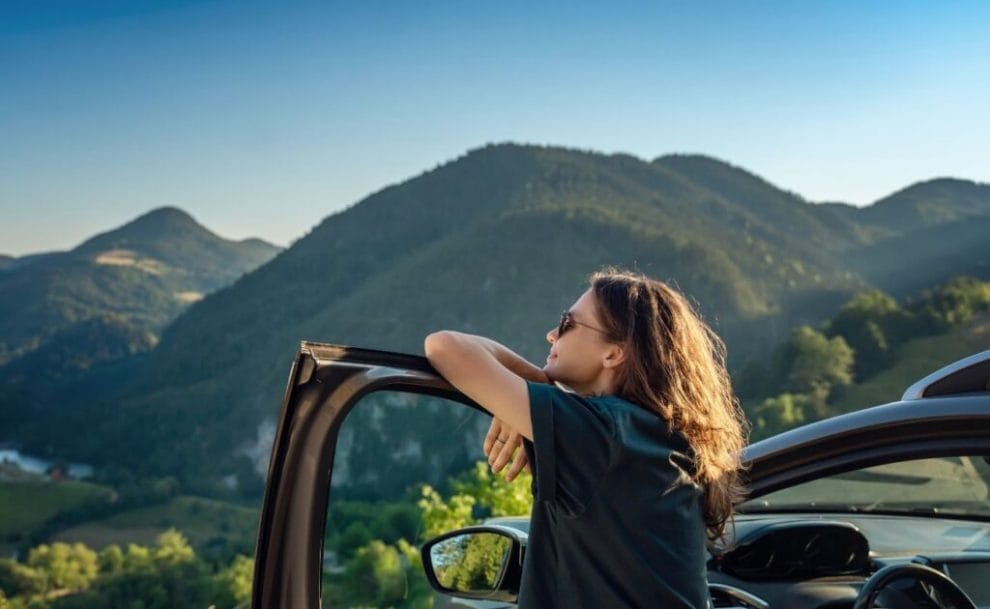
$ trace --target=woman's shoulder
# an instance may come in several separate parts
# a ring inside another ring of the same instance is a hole
[[[690,444],[683,434],[671,426],[670,422],[657,411],[645,406],[630,401],[619,396],[612,395],[599,398],[611,411],[617,427],[625,431],[626,437],[647,437],[651,439],[668,445],[669,449],[683,452],[690,450]]]
[[[641,436],[653,438],[660,441],[670,442],[674,450],[682,450],[688,447],[687,441],[682,434],[672,428],[668,421],[657,411],[614,394],[598,396],[592,396],[575,393],[555,384],[546,384],[528,383],[532,386],[530,392],[531,398],[558,401],[559,406],[566,408],[580,405],[582,410],[594,413],[599,419],[609,420],[614,432],[612,436],[623,437]]]
[[[636,403],[617,395],[607,395],[594,398],[618,415],[659,425],[662,425],[666,423],[665,419],[656,411],[646,406]]]

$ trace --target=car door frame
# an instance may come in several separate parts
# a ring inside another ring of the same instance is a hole
[[[409,392],[447,399],[484,412],[482,408],[454,389],[432,367],[424,357],[345,346],[303,341],[293,362],[282,402],[271,454],[257,537],[252,603],[253,608],[314,609],[320,607],[323,541],[337,438],[342,422],[360,399],[370,393],[386,389]]]

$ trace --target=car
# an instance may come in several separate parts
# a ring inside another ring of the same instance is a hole
[[[708,579],[714,607],[745,609],[845,609],[931,607],[966,609],[990,606],[990,350],[953,363],[910,386],[900,400],[811,423],[750,445],[743,454],[749,499],[740,506],[727,540],[709,549]],[[252,606],[303,609],[340,606],[320,595],[324,580],[323,545],[335,515],[330,496],[337,473],[356,480],[352,470],[335,468],[338,444],[356,441],[345,437],[343,423],[357,404],[381,392],[443,400],[453,431],[432,427],[444,447],[461,435],[478,442],[479,424],[465,425],[459,413],[473,413],[484,426],[485,411],[447,384],[423,357],[337,345],[303,342],[292,366],[273,445],[259,529]],[[437,607],[512,607],[516,601],[529,521],[522,515],[446,531],[420,547],[427,578],[438,593]],[[463,560],[472,545],[486,555],[484,572],[464,574]],[[461,576],[450,576],[454,566]]]

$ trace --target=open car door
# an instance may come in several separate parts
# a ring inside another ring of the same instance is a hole
[[[321,606],[321,584],[325,569],[324,542],[329,500],[342,423],[358,402],[373,393],[383,392],[443,399],[458,411],[468,411],[482,422],[487,418],[479,407],[454,389],[421,357],[342,346],[303,342],[293,364],[284,396],[272,450],[259,527],[252,599],[254,608],[315,609]],[[467,430],[461,422],[459,430],[472,437],[479,436],[476,422]],[[462,438],[450,438],[455,449],[464,443]],[[449,413],[434,418],[442,422],[451,420]],[[478,456],[482,453],[479,442],[473,445]]]

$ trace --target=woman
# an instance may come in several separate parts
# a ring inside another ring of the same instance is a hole
[[[425,341],[426,355],[435,368],[455,387],[491,412],[495,417],[483,447],[495,472],[503,469],[521,442],[507,475],[509,480],[530,463],[534,472],[534,505],[519,601],[519,608],[708,608],[705,543],[721,536],[741,493],[739,455],[745,441],[746,422],[732,394],[722,341],[700,320],[684,297],[663,283],[638,274],[609,268],[590,277],[590,286],[547,335],[551,351],[542,370],[490,339],[447,331],[431,334]]]

